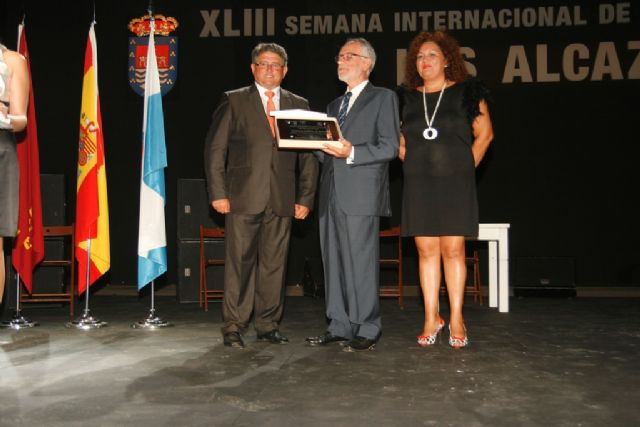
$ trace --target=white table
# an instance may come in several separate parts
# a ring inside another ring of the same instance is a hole
[[[470,240],[488,241],[489,251],[489,307],[498,307],[500,312],[509,312],[509,255],[508,232],[511,225],[507,223],[501,224],[480,224],[478,237]]]

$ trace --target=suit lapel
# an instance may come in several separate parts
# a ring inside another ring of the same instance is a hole
[[[271,128],[269,124],[259,91],[255,85],[251,85],[249,91],[249,100],[248,104],[252,108],[249,114],[255,117],[262,117],[261,121],[263,122],[263,126],[268,133],[271,134]]]
[[[342,128],[343,130],[349,127],[351,122],[354,120],[359,113],[369,101],[369,100],[373,95],[373,86],[369,81],[366,85],[351,107],[348,113],[343,127]]]
[[[280,91],[280,105],[279,109],[282,110],[289,109],[293,108],[293,105],[291,97],[289,92],[281,88]]]

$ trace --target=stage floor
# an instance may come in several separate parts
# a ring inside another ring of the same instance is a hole
[[[110,323],[106,328],[85,331],[65,328],[68,312],[66,307],[26,306],[24,314],[42,325],[25,331],[0,330],[0,426],[347,426],[360,425],[383,426],[429,425],[436,426],[638,426],[640,393],[640,299],[596,298],[513,298],[509,314],[467,301],[465,311],[471,346],[457,351],[448,347],[446,333],[434,347],[423,349],[414,342],[423,318],[419,298],[408,298],[404,312],[393,298],[382,300],[383,334],[374,352],[346,353],[337,345],[320,348],[306,347],[304,337],[324,331],[324,300],[305,297],[288,297],[281,331],[291,339],[287,346],[256,342],[253,330],[247,334],[248,347],[242,351],[222,346],[220,303],[214,303],[206,314],[194,304],[181,304],[166,296],[156,297],[157,314],[176,326],[153,331],[129,328],[131,323],[147,317],[149,298],[95,295],[91,301],[92,315]]]

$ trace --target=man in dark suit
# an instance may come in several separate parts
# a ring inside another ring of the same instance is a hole
[[[225,346],[243,348],[245,344],[242,336],[253,313],[257,339],[282,345],[289,340],[278,330],[283,311],[285,270],[290,238],[291,218],[305,219],[313,205],[318,171],[317,161],[312,153],[277,149],[272,119],[268,112],[279,109],[309,109],[307,100],[281,88],[280,84],[287,72],[287,52],[276,43],[260,43],[253,49],[251,68],[255,81],[253,85],[224,93],[216,110],[207,136],[204,155],[208,189],[212,206],[216,211],[225,215],[226,250],[222,330]]]
[[[366,39],[351,39],[344,44],[336,58],[339,79],[347,84],[347,92],[327,106],[328,115],[338,118],[343,135],[342,146],[337,148],[328,144],[319,156],[322,163],[319,199],[320,238],[325,277],[326,314],[330,321],[327,331],[321,335],[307,338],[307,342],[312,346],[345,341],[344,351],[352,351],[373,349],[381,333],[381,321],[379,309],[379,216],[391,216],[388,171],[388,162],[397,156],[399,144],[398,98],[392,90],[373,86],[367,79],[375,64],[375,51]]]

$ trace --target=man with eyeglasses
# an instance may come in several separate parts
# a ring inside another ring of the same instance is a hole
[[[285,269],[289,244],[292,217],[301,220],[306,218],[313,206],[318,170],[317,161],[312,153],[278,149],[275,142],[273,117],[268,114],[274,109],[309,109],[308,101],[279,87],[287,72],[287,54],[284,48],[274,43],[260,43],[253,49],[251,68],[255,83],[247,87],[225,92],[213,115],[212,123],[206,137],[204,156],[208,190],[212,206],[218,212],[225,215],[225,269],[222,330],[225,346],[240,348],[245,346],[243,335],[247,328],[252,312],[258,340],[285,345],[289,340],[278,330],[283,311]]]
[[[393,91],[372,85],[368,79],[376,61],[375,51],[367,40],[360,38],[347,40],[336,57],[338,78],[348,86],[345,94],[330,103],[327,108],[327,114],[338,119],[343,135],[341,148],[327,144],[318,157],[323,164],[320,181],[319,198],[320,237],[325,279],[326,314],[330,322],[324,334],[306,338],[309,345],[316,346],[339,342],[347,352],[373,349],[381,334],[381,319],[379,309],[379,216],[391,216],[388,170],[389,161],[397,156],[399,144],[398,100]]]

